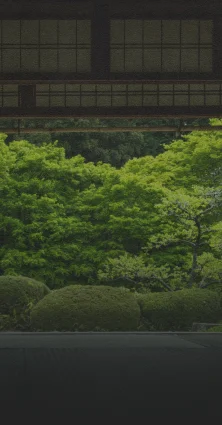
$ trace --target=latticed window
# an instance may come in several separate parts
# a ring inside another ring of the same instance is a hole
[[[123,20],[111,20],[111,72],[160,72],[173,73],[188,72],[205,73],[212,72],[212,43],[213,33],[211,20],[133,20],[135,19]]]
[[[1,20],[1,49],[0,56],[1,72],[72,72],[87,73],[91,71],[91,20]]]
[[[65,107],[137,107],[180,106],[218,106],[222,105],[222,84],[210,83],[203,84],[203,83],[182,83],[181,82],[164,84],[163,83],[125,84],[36,84],[36,106],[43,107],[54,107],[58,106]]]

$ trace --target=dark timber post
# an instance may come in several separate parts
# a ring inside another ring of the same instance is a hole
[[[105,4],[101,1],[95,2],[94,3],[94,8],[92,20],[92,79],[109,79],[110,67],[110,28],[109,5]]]
[[[218,78],[222,78],[222,17],[219,16],[214,18],[214,32],[213,43],[214,49],[213,56],[214,60],[213,61],[213,72]]]
[[[19,106],[22,108],[31,108],[36,106],[36,86],[34,85],[19,85]]]

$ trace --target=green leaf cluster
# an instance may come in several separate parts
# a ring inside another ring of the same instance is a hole
[[[64,147],[58,146],[58,141],[52,142],[47,141],[37,144],[22,139],[8,143],[4,134],[0,134],[0,274],[29,276],[44,282],[51,288],[60,288],[71,283],[106,284],[127,287],[133,291],[172,291],[194,287],[203,288],[222,284],[222,258],[221,254],[222,226],[222,133],[213,131],[213,126],[219,122],[212,120],[212,132],[194,132],[165,146],[165,151],[156,156],[146,156],[130,159],[119,169],[101,161],[88,163],[82,155],[67,157]]]

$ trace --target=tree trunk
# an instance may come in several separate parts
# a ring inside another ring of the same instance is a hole
[[[198,232],[197,235],[196,242],[194,246],[193,253],[193,258],[192,265],[188,287],[190,287],[191,288],[194,282],[197,266],[198,250],[200,245],[201,235],[201,226],[197,216],[196,218],[195,216],[195,223],[197,227]]]

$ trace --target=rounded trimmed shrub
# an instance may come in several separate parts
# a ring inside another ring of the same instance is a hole
[[[175,292],[142,294],[137,294],[136,299],[140,307],[142,317],[141,322],[146,326],[146,330],[151,331],[190,331],[192,327],[193,322],[218,322],[222,315],[220,301],[217,294],[207,289],[186,289]]]
[[[48,294],[50,293],[50,289],[43,283],[31,278],[22,276],[11,276],[7,275],[5,276],[0,276],[0,330],[25,330],[29,328],[30,314],[30,309]]]
[[[97,330],[110,331],[129,331],[136,330],[140,319],[140,309],[133,295],[121,288],[116,288],[105,286],[75,285],[71,285],[64,288],[53,291],[38,303],[31,311],[31,329],[35,331],[93,331]]]

